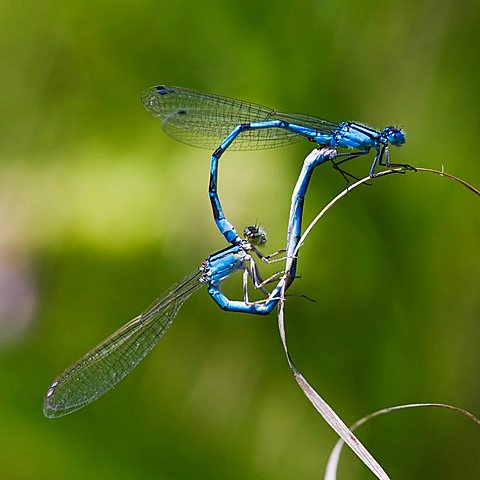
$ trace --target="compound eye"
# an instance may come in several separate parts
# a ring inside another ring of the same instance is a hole
[[[399,146],[405,143],[405,135],[402,131],[402,130],[392,126],[388,127],[384,130],[384,135],[387,140],[393,145],[395,146]]]
[[[248,226],[244,229],[243,233],[244,237],[247,241],[253,245],[259,246],[263,245],[267,242],[267,238],[266,233],[263,228],[257,225],[251,225],[253,226]]]

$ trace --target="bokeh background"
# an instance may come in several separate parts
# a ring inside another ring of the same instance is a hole
[[[290,373],[279,340],[275,315],[263,318],[224,313],[202,289],[184,305],[170,331],[151,355],[117,388],[91,406],[63,419],[47,420],[42,415],[43,396],[50,381],[68,365],[152,302],[163,290],[195,268],[209,254],[225,246],[212,221],[207,192],[210,153],[175,142],[162,133],[159,123],[143,109],[139,96],[146,87],[164,82],[246,99],[287,111],[306,113],[336,121],[356,120],[381,128],[392,123],[406,128],[407,145],[390,153],[396,161],[445,170],[480,185],[478,154],[480,62],[480,8],[476,1],[275,1],[101,1],[67,2],[63,1],[0,2],[1,137],[0,194],[0,478],[10,480],[53,479],[320,479],[326,459],[336,439],[299,390]],[[297,366],[347,423],[381,407],[410,402],[432,401],[452,403],[480,415],[480,244],[479,199],[457,184],[421,173],[389,177],[357,190],[332,209],[311,234],[300,256],[299,279],[291,290],[317,299],[317,304],[293,297],[288,300],[286,316],[289,345]],[[417,410],[381,417],[357,432],[394,479],[479,478],[479,427],[452,412]],[[258,220],[269,231],[269,251],[283,247],[291,191],[310,144],[303,142],[283,149],[252,153],[230,153],[221,159],[220,191],[226,213],[239,229]],[[311,219],[345,183],[328,165],[317,170],[307,196],[305,220]],[[349,451],[340,468],[341,478],[374,478]],[[367,158],[350,165],[351,172],[364,176],[371,164]],[[226,290],[239,295],[240,275]]]

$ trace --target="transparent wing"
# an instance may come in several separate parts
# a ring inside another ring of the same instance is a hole
[[[123,326],[100,344],[68,368],[56,379],[51,384],[46,394],[44,402],[44,415],[49,418],[59,417],[70,413],[83,407],[98,398],[112,388],[134,369],[145,356],[149,353],[169,327],[182,304],[189,296],[203,285],[198,279],[202,273],[199,269],[173,286],[146,311]]]
[[[166,133],[175,139],[190,145],[214,150],[228,135],[235,127],[243,123],[271,120],[282,120],[311,128],[322,133],[329,133],[338,128],[338,124],[304,115],[282,113],[256,104],[179,87],[158,86],[147,89],[142,96],[142,101],[148,110],[161,119]],[[256,150],[276,147],[293,143],[304,138],[293,132],[283,129],[271,128],[242,132],[229,148],[235,150]]]

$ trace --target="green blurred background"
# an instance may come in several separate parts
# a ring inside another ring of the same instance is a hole
[[[0,478],[9,480],[42,479],[320,479],[325,460],[336,439],[299,390],[288,369],[278,336],[275,314],[264,319],[221,312],[203,289],[187,302],[167,336],[134,373],[108,395],[78,413],[55,421],[42,418],[42,398],[51,380],[70,363],[139,312],[172,283],[197,267],[205,256],[225,246],[212,221],[207,192],[210,153],[172,141],[142,106],[139,98],[144,88],[159,83],[186,86],[337,121],[356,120],[381,128],[392,123],[406,128],[407,145],[390,153],[396,161],[445,170],[480,185],[478,146],[480,90],[480,10],[478,2],[428,1],[279,1],[73,2],[50,1],[0,2],[1,121],[0,208]],[[420,173],[389,177],[357,190],[336,206],[311,234],[300,256],[299,271],[302,277],[291,290],[317,299],[317,305],[299,298],[288,299],[286,318],[291,353],[298,367],[348,424],[374,409],[407,402],[444,401],[480,413],[479,363],[480,359],[480,200],[459,186],[442,178]],[[479,478],[480,430],[461,416],[442,411],[421,410],[392,414],[364,427],[358,434],[393,478]],[[221,161],[220,190],[225,212],[239,228],[258,220],[269,231],[269,251],[283,247],[291,191],[310,144],[303,142],[290,147],[255,153],[227,154]],[[307,197],[305,220],[311,219],[345,182],[327,165],[316,172]],[[374,478],[350,452],[346,452],[340,478]],[[367,173],[371,161],[362,158],[349,168],[356,174]]]

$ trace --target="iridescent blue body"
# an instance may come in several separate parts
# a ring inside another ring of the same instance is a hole
[[[220,231],[229,243],[235,244],[241,241],[233,226],[225,217],[218,194],[218,163],[221,156],[227,149],[238,150],[252,150],[275,147],[289,144],[305,138],[323,147],[355,149],[350,158],[366,154],[373,148],[376,152],[370,171],[370,176],[374,176],[378,164],[384,164],[388,167],[397,165],[390,163],[388,145],[399,146],[406,142],[402,130],[389,125],[381,132],[356,122],[346,122],[336,123],[304,115],[284,113],[252,103],[184,88],[159,85],[148,89],[142,95],[142,100],[147,109],[162,120],[164,131],[174,138],[188,144],[199,147],[215,149],[211,159],[209,194],[215,221]],[[350,159],[345,157],[340,163]]]
[[[234,272],[248,269],[248,262],[251,262],[252,245],[246,241],[242,241],[212,255],[205,260],[202,267],[204,271],[200,281],[208,285],[208,292],[214,301],[223,309],[232,312],[250,313],[262,315],[270,313],[278,302],[279,297],[277,294],[281,291],[278,286],[265,302],[253,302],[230,300],[223,293],[220,288],[220,284]]]
[[[112,388],[134,369],[145,356],[151,351],[171,325],[179,309],[190,296],[203,285],[207,285],[209,294],[222,309],[229,311],[264,315],[270,313],[279,301],[283,289],[288,289],[295,277],[297,258],[293,256],[300,237],[304,199],[311,176],[316,166],[336,156],[336,151],[332,149],[313,150],[305,160],[292,196],[287,239],[286,255],[292,257],[293,263],[289,275],[283,275],[273,290],[261,302],[249,302],[246,293],[248,276],[252,277],[255,286],[265,293],[265,289],[257,283],[254,255],[265,260],[255,246],[266,243],[266,237],[263,231],[256,226],[252,226],[245,229],[246,240],[241,240],[226,248],[209,256],[202,264],[200,268],[170,288],[143,313],[126,324],[68,368],[52,382],[46,393],[44,403],[44,415],[50,419],[69,414],[94,401]],[[236,271],[244,271],[244,301],[234,301],[227,298],[220,289],[221,283]]]
[[[205,273],[202,281],[208,284],[208,292],[217,304],[223,309],[231,311],[257,314],[262,315],[270,313],[277,304],[283,288],[288,289],[295,277],[296,272],[297,260],[294,254],[301,236],[301,229],[305,196],[313,172],[316,167],[327,160],[334,158],[336,151],[332,149],[325,149],[320,151],[316,150],[306,157],[292,195],[288,227],[286,247],[286,256],[294,259],[288,276],[281,279],[265,301],[253,303],[242,301],[231,301],[220,291],[220,283],[232,273],[238,270],[245,270],[247,261],[251,260],[251,253],[257,250],[248,242],[243,240],[209,257],[204,263]]]

